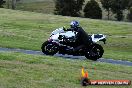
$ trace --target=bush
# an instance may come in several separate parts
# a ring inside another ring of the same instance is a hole
[[[55,0],[55,14],[58,15],[69,16],[73,16],[77,17],[80,16],[80,10],[82,10],[82,5],[83,7],[84,0]]]
[[[102,12],[101,8],[100,8],[98,3],[94,0],[90,0],[90,2],[89,0],[84,9],[84,16],[87,18],[98,19],[102,19]]]
[[[6,2],[2,0],[0,0],[0,8],[3,8],[3,4]]]

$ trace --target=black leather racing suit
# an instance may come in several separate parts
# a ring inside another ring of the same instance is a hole
[[[92,41],[91,37],[89,36],[88,35],[82,28],[83,27],[75,27],[77,28],[71,28],[66,30],[69,31],[76,31],[77,32],[76,39],[77,47],[73,50],[76,51],[77,51],[84,46],[88,46]]]

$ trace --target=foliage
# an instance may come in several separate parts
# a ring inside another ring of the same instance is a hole
[[[76,16],[74,17],[80,16],[80,11],[82,8],[84,1],[85,0],[56,0],[55,3],[56,5],[55,6],[56,10],[55,8],[55,14],[59,15],[68,16]]]
[[[3,4],[6,2],[2,0],[0,0],[0,8],[3,8]]]
[[[132,0],[129,0],[128,8],[131,8],[132,6]]]
[[[104,10],[105,8],[108,13],[108,14],[107,17],[108,15],[108,20],[109,20],[111,8],[112,6],[112,0],[101,0],[102,8],[103,6]]]
[[[84,9],[84,16],[88,18],[97,19],[101,19],[102,17],[102,12],[101,8],[100,8],[98,3],[94,0],[90,0],[90,2],[89,0]]]
[[[132,21],[132,6],[129,11],[128,17],[127,17],[129,21]]]
[[[124,16],[123,15],[123,10],[127,9],[128,8],[129,0],[112,0],[112,8],[111,8],[113,13],[117,14],[116,15],[115,17],[116,17],[118,21],[124,20],[123,19]]]

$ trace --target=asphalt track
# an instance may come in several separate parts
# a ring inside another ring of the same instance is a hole
[[[21,49],[17,49],[5,48],[4,48],[0,47],[0,52],[19,52],[27,54],[41,55],[45,55],[40,51],[28,50]],[[117,60],[109,59],[107,59],[101,58],[96,61],[98,62],[102,62],[114,64],[118,64],[123,65],[132,66],[132,62],[128,61]],[[83,56],[77,56],[67,55],[55,54],[55,56],[60,57],[62,57],[66,59],[80,59],[82,60],[87,59]]]

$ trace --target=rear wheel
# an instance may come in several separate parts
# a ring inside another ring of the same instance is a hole
[[[47,41],[43,43],[41,48],[43,53],[47,55],[53,55],[57,53],[58,51],[58,46],[55,44],[50,43]]]
[[[97,44],[93,44],[90,48],[91,49],[87,51],[85,55],[86,58],[96,61],[97,59],[101,58],[104,52],[104,51],[101,45]]]

